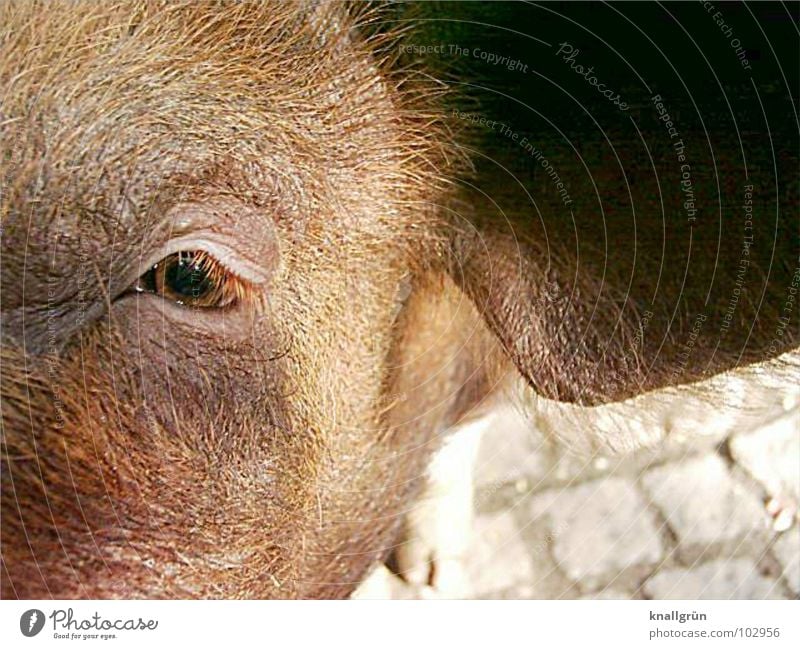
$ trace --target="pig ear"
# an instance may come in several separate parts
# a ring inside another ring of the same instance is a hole
[[[609,165],[599,148],[581,145],[580,158],[554,143],[549,148],[547,164],[559,172],[558,182],[570,190],[565,197],[549,172],[534,177],[520,165],[477,155],[475,176],[463,184],[452,210],[450,274],[479,310],[502,353],[540,395],[557,400],[592,405],[628,398],[649,390],[701,380],[720,372],[776,357],[798,346],[800,309],[785,310],[800,281],[796,212],[790,190],[781,185],[777,211],[775,193],[757,189],[775,185],[769,166],[763,173],[753,164],[749,181],[717,199],[713,173],[735,174],[723,155],[705,165],[698,154],[693,165],[692,188],[699,199],[728,210],[719,220],[695,221],[684,192],[660,193],[658,187],[681,187],[681,171],[669,157],[631,183],[631,175],[648,169],[633,146],[615,145],[623,165]]]
[[[639,356],[624,354],[625,342],[630,343],[630,327],[623,322],[624,300],[611,299],[609,287],[601,291],[588,276],[579,276],[570,251],[559,242],[548,242],[544,227],[509,221],[501,207],[492,205],[498,212],[486,218],[481,217],[455,228],[451,274],[473,303],[496,339],[499,350],[519,371],[537,393],[550,399],[589,404],[622,397],[639,374]],[[627,379],[622,387],[603,378]],[[478,196],[473,196],[470,211],[480,204]]]

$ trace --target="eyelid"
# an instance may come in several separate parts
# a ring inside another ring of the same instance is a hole
[[[243,280],[255,286],[264,285],[268,279],[267,274],[256,265],[235,252],[230,246],[217,240],[212,236],[205,235],[200,237],[196,236],[179,237],[171,241],[140,263],[136,277],[140,277],[165,258],[176,253],[186,251],[196,251],[205,252],[227,270]]]
[[[220,267],[251,287],[258,293],[265,293],[265,286],[274,275],[280,258],[277,233],[270,215],[262,208],[256,208],[227,197],[213,200],[165,205],[156,211],[161,214],[147,238],[141,242],[137,258],[129,259],[126,273],[111,277],[110,294],[115,298],[124,295],[137,280],[165,258],[176,253],[188,251],[204,252],[214,259]]]

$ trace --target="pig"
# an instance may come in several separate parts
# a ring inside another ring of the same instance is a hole
[[[435,582],[435,570],[411,570],[436,563],[437,548],[409,551],[405,522],[427,486],[426,469],[452,429],[472,423],[512,388],[531,412],[555,408],[566,417],[639,411],[638,400],[659,394],[671,404],[687,393],[719,410],[758,410],[760,391],[797,385],[798,255],[795,133],[777,140],[770,156],[752,153],[746,182],[729,136],[686,123],[682,135],[691,165],[688,178],[668,136],[651,139],[649,148],[624,133],[595,141],[547,140],[538,159],[523,126],[497,128],[497,96],[487,85],[480,104],[495,126],[470,118],[470,88],[444,83],[451,71],[399,43],[414,37],[389,9],[309,2],[173,3],[153,1],[132,4],[4,2],[0,7],[0,130],[2,466],[2,597],[7,598],[337,598],[350,596],[372,568],[396,552],[407,578]],[[588,444],[635,447],[652,429],[586,428]],[[666,99],[646,103],[652,135],[664,127],[655,104],[674,110]],[[747,386],[735,400],[715,377],[732,377]],[[763,131],[745,138],[747,151],[763,150]],[[704,214],[690,213],[704,200],[715,208]],[[745,256],[747,279],[736,283]]]

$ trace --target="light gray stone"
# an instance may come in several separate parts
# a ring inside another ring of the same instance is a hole
[[[773,552],[781,566],[784,578],[795,595],[800,595],[800,526],[795,525],[793,528],[779,536],[772,548]]]
[[[644,584],[643,591],[649,597],[657,599],[778,599],[782,597],[780,586],[774,581],[763,577],[753,561],[746,559],[715,560],[694,567],[663,570],[656,574]]]
[[[780,598],[800,595],[800,531],[794,517],[800,471],[800,434],[796,412],[749,432],[739,432],[727,442],[738,468],[731,470],[711,448],[730,426],[699,419],[687,409],[679,409],[669,423],[670,434],[665,443],[625,457],[593,452],[580,454],[543,437],[543,431],[511,411],[501,412],[483,440],[478,461],[476,504],[482,513],[475,518],[474,535],[466,560],[467,597],[619,599],[640,598]],[[433,598],[443,596],[429,587],[413,588],[384,569],[358,593],[373,598]],[[791,529],[777,537],[767,553],[767,542],[772,536],[760,489],[743,476],[742,469],[754,477],[783,509]],[[660,512],[678,538],[678,553],[668,552],[673,546],[655,516]],[[550,430],[552,437],[570,438],[574,430]],[[641,492],[635,482],[642,469]],[[657,468],[647,468],[650,462],[659,462]],[[742,431],[741,420],[732,429]]]
[[[351,599],[370,600],[382,600],[415,599],[421,596],[397,576],[389,571],[384,564],[377,565],[351,596]]]
[[[800,409],[796,409],[771,423],[751,432],[736,435],[730,442],[731,453],[737,463],[744,467],[747,472],[760,482],[771,496],[790,496],[797,502],[800,498]]]
[[[503,485],[524,480],[534,483],[544,478],[553,469],[549,446],[531,424],[517,411],[510,407],[504,407],[494,414],[490,427],[483,434],[476,464],[476,484],[479,489],[496,489]]]
[[[477,597],[510,588],[516,585],[533,582],[534,578],[532,562],[528,554],[526,545],[510,512],[480,515],[475,520],[474,530],[467,556],[466,571],[471,593]]]
[[[636,565],[650,565],[658,562],[664,552],[657,528],[645,502],[630,480],[619,478],[603,478],[562,490],[552,489],[532,499],[531,510],[534,517],[545,516],[548,522],[553,546],[552,551],[560,569],[573,581],[581,582],[586,588],[599,587],[601,578],[612,578],[619,572]]]
[[[706,547],[717,543],[738,543],[744,536],[755,533],[765,534],[769,523],[764,509],[756,496],[733,480],[723,460],[714,453],[680,463],[668,464],[653,469],[642,475],[642,483],[647,493],[678,537],[680,549],[693,545]]]

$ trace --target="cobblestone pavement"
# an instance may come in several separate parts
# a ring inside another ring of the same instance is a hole
[[[714,431],[713,427],[693,436],[674,435],[657,447],[618,457],[577,455],[533,430],[510,409],[503,410],[482,443],[478,461],[474,501],[476,516],[466,569],[469,583],[468,596],[478,598],[748,599],[797,598],[800,593],[800,530],[797,504],[800,499],[800,405],[783,402],[768,421],[744,430]],[[410,597],[398,578],[385,571],[392,597]]]

